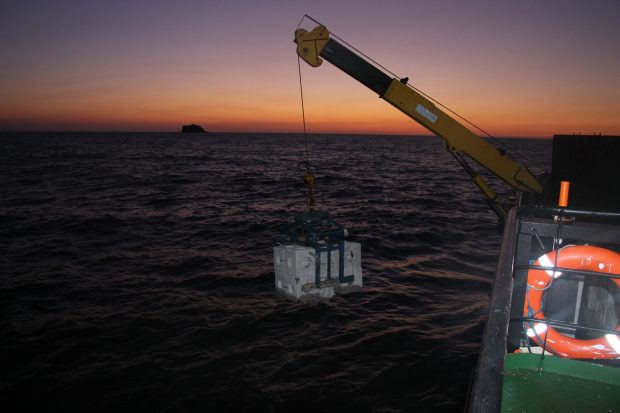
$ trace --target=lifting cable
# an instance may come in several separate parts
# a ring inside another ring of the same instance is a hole
[[[307,193],[306,206],[309,212],[313,210],[313,199],[312,192],[315,179],[310,170],[310,166],[308,146],[308,141],[306,123],[304,103],[303,88],[302,81],[301,64],[300,62],[301,58],[297,55],[298,66],[299,80],[300,94],[302,114],[303,129],[305,148],[305,168],[304,181],[308,191]]]
[[[303,88],[302,81],[301,66],[300,62],[301,58],[297,56],[298,67],[300,92],[301,108],[302,114],[303,130],[305,146],[305,161],[306,171],[309,171],[309,156],[308,149],[307,134],[304,103]]]

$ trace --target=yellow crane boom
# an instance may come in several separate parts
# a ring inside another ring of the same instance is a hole
[[[543,188],[529,170],[514,161],[435,105],[433,102],[407,84],[407,79],[400,79],[390,76],[330,36],[329,32],[325,26],[319,25],[309,32],[303,29],[296,30],[295,35],[298,55],[311,66],[318,67],[325,59],[377,93],[383,99],[443,139],[446,148],[466,170],[484,195],[490,206],[502,220],[506,217],[508,210],[507,206],[480,175],[473,170],[464,157],[465,155],[480,164],[517,191],[541,193]]]

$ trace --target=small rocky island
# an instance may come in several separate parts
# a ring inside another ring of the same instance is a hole
[[[198,125],[194,124],[189,124],[191,125],[183,125],[182,128],[181,132],[184,133],[208,133],[205,129]]]

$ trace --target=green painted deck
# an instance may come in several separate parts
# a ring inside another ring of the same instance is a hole
[[[501,409],[502,413],[513,412],[585,412],[589,413],[600,412],[608,413],[615,412],[620,412],[620,368],[599,365],[583,361],[566,359],[550,356],[545,356],[542,365],[543,370],[539,371],[541,355],[535,354],[509,354],[505,356],[504,369],[504,378]]]

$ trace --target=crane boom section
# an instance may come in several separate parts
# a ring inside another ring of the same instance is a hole
[[[518,190],[525,192],[541,192],[542,188],[538,182],[527,169],[521,166],[447,114],[418,92],[404,84],[397,79],[394,79],[382,98],[431,131],[444,139],[447,149],[452,152],[463,153],[489,170],[508,184]]]
[[[458,156],[463,153],[477,162],[515,189],[525,192],[542,192],[542,187],[529,171],[515,162],[443,111],[423,95],[406,84],[406,80],[393,78],[336,40],[329,37],[329,31],[323,26],[318,26],[310,32],[300,28],[295,32],[298,55],[312,66],[317,67],[325,59],[375,92],[383,99],[426,128],[444,139],[447,150]],[[480,186],[481,176],[471,175],[483,192],[487,200],[495,202],[495,193],[484,183],[484,189]]]

